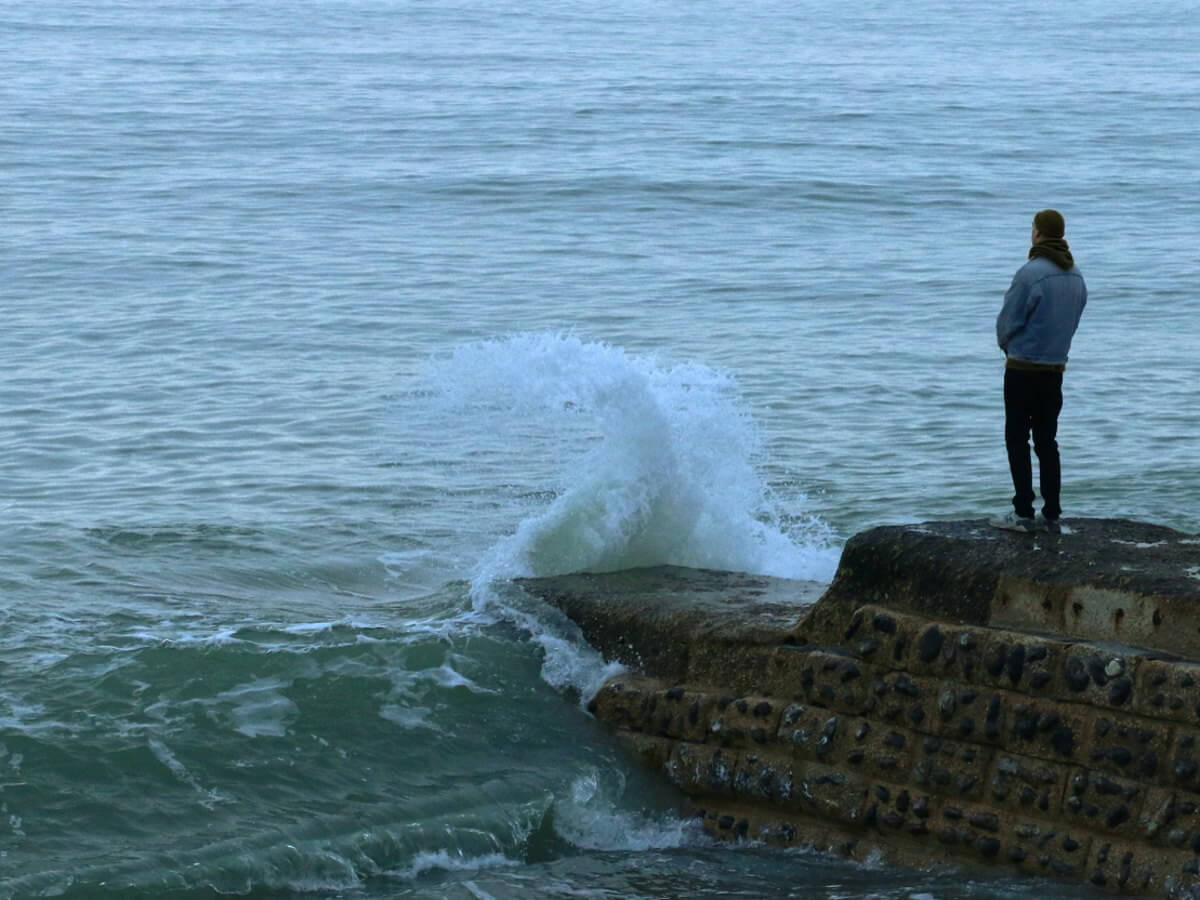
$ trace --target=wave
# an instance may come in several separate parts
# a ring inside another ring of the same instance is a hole
[[[503,460],[510,459],[514,470],[538,473],[547,481],[522,486],[521,496],[537,500],[508,534],[495,540],[476,563],[469,588],[475,613],[483,620],[506,620],[522,628],[543,651],[542,679],[558,690],[578,692],[582,704],[622,668],[592,651],[569,620],[505,587],[515,578],[585,571],[600,572],[664,565],[731,570],[804,580],[831,581],[840,552],[823,522],[783,505],[763,479],[764,443],[731,374],[697,363],[669,364],[569,335],[534,333],[461,345],[427,367],[431,402],[442,405],[442,420],[474,435],[495,469],[504,472]],[[489,496],[504,496],[503,485],[495,485]]]

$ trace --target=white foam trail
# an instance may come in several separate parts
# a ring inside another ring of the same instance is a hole
[[[149,738],[148,744],[153,754],[177,779],[193,788],[201,797],[200,803],[204,808],[211,809],[223,799],[217,791],[208,789],[202,786],[187,768],[183,765],[162,740],[155,738]]]

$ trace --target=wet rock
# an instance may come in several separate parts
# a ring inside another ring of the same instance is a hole
[[[897,629],[896,620],[891,616],[884,614],[879,614],[874,617],[872,624],[874,629],[888,635],[894,635]]]
[[[1132,693],[1133,685],[1132,679],[1126,676],[1121,676],[1112,680],[1109,689],[1109,694],[1108,698],[1110,703],[1117,706],[1122,705],[1128,701]]]
[[[939,694],[938,703],[938,710],[940,715],[944,718],[948,718],[953,715],[957,705],[956,692],[951,688],[946,688]]]
[[[944,636],[938,626],[934,625],[926,629],[921,635],[917,643],[918,656],[922,663],[932,663],[940,655],[944,641]]]
[[[1071,690],[1078,693],[1087,689],[1091,682],[1091,677],[1084,663],[1076,657],[1070,657],[1066,664],[1066,678],[1068,686]]]
[[[1006,663],[1006,667],[1009,678],[1012,684],[1016,685],[1020,681],[1024,671],[1025,659],[1025,648],[1021,645],[1017,645],[1009,652]]]

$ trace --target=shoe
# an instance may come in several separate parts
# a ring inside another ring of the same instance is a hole
[[[988,524],[995,528],[1025,533],[1033,533],[1037,530],[1034,518],[1017,516],[1013,511],[1004,516],[991,519]]]
[[[1036,526],[1041,529],[1051,534],[1062,534],[1062,527],[1058,519],[1049,519],[1039,512],[1036,519]]]

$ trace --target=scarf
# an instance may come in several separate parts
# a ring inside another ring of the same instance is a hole
[[[1049,239],[1044,238],[1031,247],[1028,258],[1043,257],[1047,258],[1060,268],[1070,270],[1074,265],[1074,260],[1066,240],[1061,238]]]

